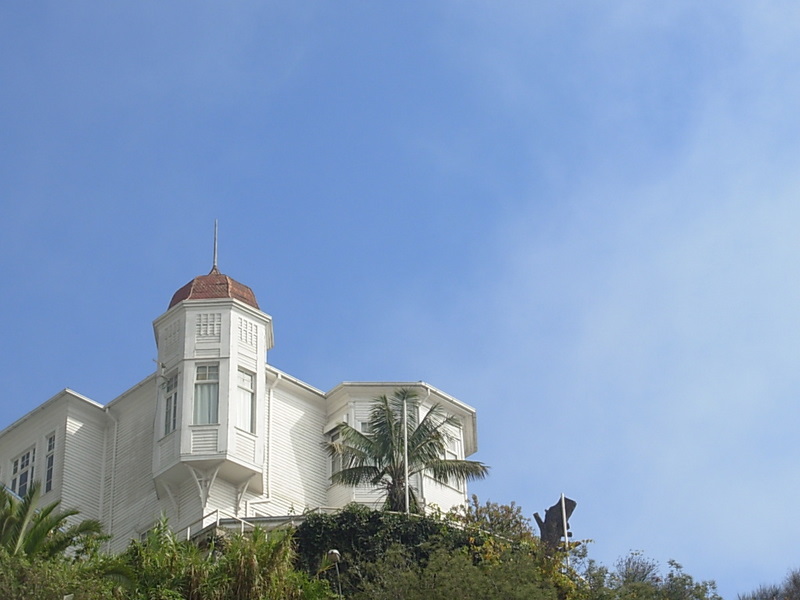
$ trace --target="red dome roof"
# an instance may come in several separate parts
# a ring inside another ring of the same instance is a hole
[[[219,272],[215,265],[208,275],[198,276],[175,292],[169,304],[169,309],[185,300],[228,298],[236,299],[259,310],[258,304],[252,289]]]

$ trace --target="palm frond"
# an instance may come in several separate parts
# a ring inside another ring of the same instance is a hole
[[[351,486],[356,486],[364,484],[370,484],[375,485],[380,482],[383,476],[384,472],[377,467],[366,465],[364,466],[356,466],[344,468],[332,475],[330,480],[335,484],[341,484]]]
[[[57,555],[73,545],[78,539],[102,534],[102,525],[97,521],[90,520],[79,522],[71,526],[66,525],[69,518],[79,514],[76,510],[57,511],[59,502],[51,503],[37,509],[41,493],[40,482],[36,481],[32,483],[24,496],[20,499],[4,490],[0,491],[0,545],[13,555],[39,555],[50,557]]]
[[[456,418],[447,414],[442,406],[436,404],[428,408],[421,420],[418,395],[411,389],[401,388],[394,391],[391,396],[383,395],[374,398],[369,417],[369,430],[363,433],[346,424],[340,425],[338,440],[324,444],[329,455],[341,457],[341,470],[331,476],[331,482],[352,486],[368,484],[385,493],[385,506],[393,510],[403,510],[405,505],[406,473],[404,442],[404,429],[408,431],[408,477],[423,473],[427,473],[444,482],[471,480],[485,477],[489,467],[474,461],[444,459],[447,449],[461,423]],[[414,488],[409,482],[408,487],[411,507],[416,511],[419,506]],[[404,427],[404,405],[407,409]]]
[[[482,463],[476,461],[449,459],[441,459],[428,463],[427,469],[434,478],[445,483],[455,482],[471,481],[485,478],[488,474],[488,467]]]

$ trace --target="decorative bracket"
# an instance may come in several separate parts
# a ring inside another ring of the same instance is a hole
[[[235,514],[238,518],[242,501],[246,493],[250,483],[258,474],[254,474],[244,481],[244,483],[237,487],[236,492],[236,497]],[[248,514],[245,514],[245,518],[247,518]]]
[[[200,497],[202,509],[205,510],[207,503],[210,490],[218,474],[220,466],[219,465],[212,470],[204,471],[191,466],[187,465],[191,472],[198,489]]]
[[[171,485],[167,482],[155,480],[156,495],[160,499],[162,499],[162,494],[166,495],[170,502],[171,507],[177,515],[179,512],[179,505],[176,497]]]

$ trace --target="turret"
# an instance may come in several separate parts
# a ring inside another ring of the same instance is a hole
[[[259,492],[262,488],[266,431],[264,426],[265,362],[267,351],[273,347],[272,318],[260,310],[253,291],[248,287],[219,272],[215,263],[210,273],[195,278],[175,292],[165,313],[153,321],[158,354],[159,378],[153,462],[153,470],[159,492],[170,490],[190,477],[195,478],[204,506],[211,486],[216,477],[231,482],[238,488]]]

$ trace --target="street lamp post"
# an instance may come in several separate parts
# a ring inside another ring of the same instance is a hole
[[[410,514],[409,483],[408,449],[408,436],[407,403],[407,394],[403,393],[403,422],[404,444],[404,482],[405,504],[405,511],[408,516]]]
[[[334,563],[337,576],[337,580],[338,594],[339,598],[343,598],[341,588],[341,584],[339,567],[339,563],[341,559],[341,553],[336,549],[332,549],[327,552],[327,556],[330,561]]]

